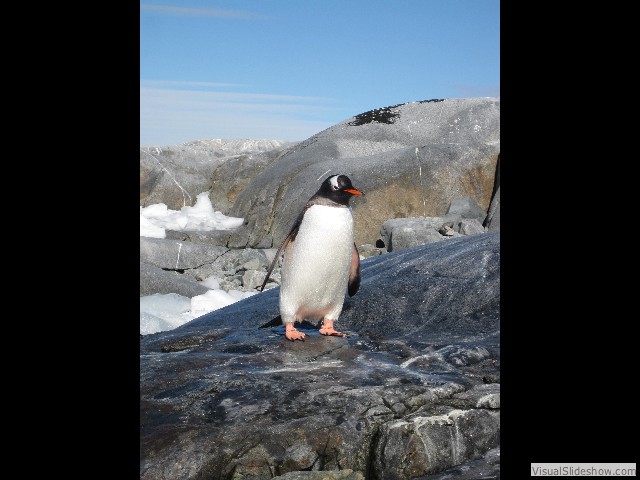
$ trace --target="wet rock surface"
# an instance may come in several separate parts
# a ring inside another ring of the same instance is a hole
[[[499,478],[500,392],[500,239],[498,231],[427,244],[366,258],[362,263],[362,282],[359,293],[348,300],[336,327],[350,335],[346,338],[320,336],[317,324],[306,321],[298,328],[308,335],[304,342],[288,342],[278,321],[278,288],[274,288],[198,318],[174,330],[143,336],[140,341],[140,477],[144,479],[320,478],[389,479]]]

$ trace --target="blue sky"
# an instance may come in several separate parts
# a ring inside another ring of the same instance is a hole
[[[140,2],[140,146],[166,146],[197,140],[221,139],[269,139],[300,141],[355,115],[373,109],[408,102],[439,98],[500,97],[500,0],[239,0],[231,1],[177,0]]]

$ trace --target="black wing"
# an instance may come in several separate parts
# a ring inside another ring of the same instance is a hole
[[[261,287],[260,288],[260,292],[262,292],[269,278],[272,271],[284,250],[289,242],[294,240],[300,226],[303,214],[301,213],[297,219],[294,225],[289,233],[285,238],[278,249],[267,272],[266,276]]]
[[[356,246],[354,241],[354,250],[353,248],[351,263],[349,271],[348,293],[350,297],[356,294],[360,286],[361,277],[360,276],[360,264],[359,253]]]

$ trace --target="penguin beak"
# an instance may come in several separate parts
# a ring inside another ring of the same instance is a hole
[[[344,191],[353,195],[359,196],[364,195],[364,193],[354,188],[347,188],[349,189],[344,189]]]

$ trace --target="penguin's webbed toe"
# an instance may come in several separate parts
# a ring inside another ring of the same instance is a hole
[[[329,336],[347,337],[347,334],[335,330],[333,326],[333,320],[324,319],[321,327],[319,331],[322,335]]]
[[[299,340],[304,341],[305,335],[304,333],[300,332],[294,327],[292,323],[287,323],[285,329],[285,336],[288,340],[292,341]]]

